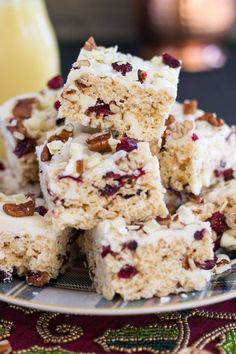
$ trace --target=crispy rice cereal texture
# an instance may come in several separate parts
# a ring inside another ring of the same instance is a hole
[[[91,229],[99,222],[105,219],[112,219],[118,216],[124,216],[128,222],[148,220],[159,215],[164,217],[168,214],[164,201],[164,190],[160,181],[159,165],[156,157],[151,154],[148,142],[137,142],[127,137],[113,138],[110,133],[88,134],[81,133],[77,135],[73,133],[74,137],[64,142],[56,140],[43,145],[37,149],[38,158],[40,162],[40,177],[42,190],[55,226],[60,228],[71,227],[86,229]],[[53,136],[61,136],[62,132],[58,130]],[[63,127],[64,132],[69,128]]]
[[[161,57],[155,57],[150,61],[145,61],[137,57],[123,54],[117,51],[117,47],[106,48],[86,45],[81,51],[76,62],[73,65],[63,90],[59,112],[60,117],[66,117],[73,122],[79,123],[85,126],[102,129],[113,129],[118,131],[122,134],[126,134],[130,137],[140,140],[149,141],[155,140],[160,138],[164,130],[165,121],[176,98],[178,78],[180,67],[180,62],[175,59],[171,61]]]
[[[196,219],[191,212],[187,210],[187,218],[186,225],[178,215],[167,225],[161,225],[154,220],[149,221],[143,224],[128,224],[121,218],[103,221],[94,229],[85,233],[84,246],[87,257],[90,273],[95,285],[97,292],[102,294],[106,299],[111,300],[117,293],[125,300],[137,300],[143,298],[150,298],[154,296],[166,296],[170,294],[204,289],[210,277],[210,270],[214,265],[213,261],[214,255],[209,223],[203,223]],[[183,210],[179,213],[186,214]]]
[[[197,109],[195,104],[191,106],[191,102],[186,101],[183,105],[175,102],[171,115],[167,121],[167,126],[163,138],[163,145],[158,155],[160,162],[162,180],[165,187],[173,189],[177,191],[183,191],[191,192],[197,195],[201,192],[203,187],[208,187],[214,184],[222,177],[227,178],[228,169],[235,163],[235,127],[231,128],[215,115],[210,113],[206,113]]]

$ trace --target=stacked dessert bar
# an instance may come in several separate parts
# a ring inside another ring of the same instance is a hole
[[[11,100],[2,106],[2,128],[6,145],[9,170],[14,170],[18,184],[27,190],[27,183],[37,185],[39,168],[40,191],[43,195],[42,205],[29,193],[19,196],[3,196],[0,208],[2,221],[9,225],[8,230],[2,228],[2,246],[0,243],[0,269],[7,280],[15,269],[18,274],[25,274],[29,282],[35,285],[43,285],[52,277],[56,277],[68,255],[74,230],[85,230],[80,240],[86,255],[90,273],[97,291],[110,300],[118,293],[125,301],[204,289],[215,266],[214,248],[219,239],[223,247],[234,230],[231,218],[235,204],[229,199],[223,218],[227,226],[219,236],[213,220],[222,210],[220,193],[230,195],[234,165],[235,131],[214,114],[204,112],[197,108],[197,101],[185,101],[183,105],[175,103],[181,62],[166,53],[149,61],[120,53],[116,47],[106,48],[97,46],[92,37],[85,44],[71,70],[63,89],[59,77],[50,80],[47,89],[36,95],[29,95]],[[17,232],[11,225],[11,218],[21,218],[27,227]],[[211,215],[204,215],[204,205],[210,205]],[[214,199],[206,188],[213,187],[217,195]],[[10,240],[11,247],[6,247],[6,239]],[[39,226],[32,229],[34,222]],[[37,248],[37,258],[33,253]],[[198,195],[204,192],[204,198]]]

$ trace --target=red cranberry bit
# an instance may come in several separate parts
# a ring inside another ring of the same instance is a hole
[[[233,179],[233,169],[231,168],[227,168],[229,169],[225,169],[222,173],[224,178],[224,181],[228,181],[232,179]]]
[[[57,110],[60,108],[61,104],[59,100],[58,100],[54,102],[54,108]]]
[[[3,162],[0,161],[0,171],[4,171],[5,170],[5,166]]]
[[[127,152],[131,152],[132,150],[137,149],[137,142],[133,139],[126,137],[122,138],[121,137],[120,143],[117,144],[116,151],[118,151],[123,150]]]
[[[172,68],[177,68],[181,66],[181,65],[180,61],[175,58],[169,54],[167,53],[163,53],[162,55],[162,59],[163,63],[167,65]]]
[[[134,251],[137,249],[138,245],[138,243],[134,240],[128,242],[125,244],[125,248],[126,246],[129,250]]]
[[[217,179],[218,178],[222,175],[222,171],[218,170],[214,170],[214,175]]]
[[[111,246],[103,246],[102,248],[101,257],[104,258],[109,254],[112,254],[113,253],[110,247]]]
[[[43,216],[47,213],[47,209],[43,206],[39,206],[35,208],[35,213],[36,211],[39,215]]]
[[[115,194],[121,187],[120,185],[112,185],[106,184],[104,189],[100,190],[101,197],[102,196],[111,196]]]
[[[147,72],[139,69],[138,72],[138,80],[142,83],[146,80],[147,76]]]
[[[209,219],[212,229],[219,235],[223,234],[223,232],[225,232],[229,228],[226,222],[226,218],[225,217],[222,213],[218,212],[214,212],[216,213],[213,213],[210,219]]]
[[[123,267],[122,267],[118,273],[118,277],[122,279],[129,279],[135,276],[138,272],[138,271],[134,266],[130,265],[129,266],[128,264]]]
[[[194,239],[197,240],[202,240],[204,236],[204,234],[206,230],[205,229],[201,229],[203,230],[197,231],[194,233]]]
[[[133,71],[132,70],[132,66],[131,64],[127,62],[126,64],[119,64],[118,62],[114,62],[113,64],[112,62],[112,67],[115,71],[120,72],[121,72],[122,75],[125,76],[127,72]]]
[[[191,139],[192,137],[192,139],[194,142],[198,140],[199,138],[197,134],[193,133]]]
[[[20,158],[25,155],[31,153],[35,151],[36,143],[35,139],[30,138],[26,138],[23,140],[18,141],[17,145],[13,152],[19,158]]]
[[[202,269],[206,270],[210,270],[214,268],[215,266],[215,261],[213,260],[207,260],[201,263],[197,263],[197,266]]]
[[[106,116],[115,114],[110,110],[109,104],[106,104],[103,100],[99,99],[98,99],[95,105],[93,106],[88,107],[88,111],[96,113],[98,115],[102,115]]]
[[[80,177],[76,177],[69,175],[61,175],[57,177],[60,179],[58,180],[65,179],[70,179],[76,182],[82,182],[82,178]]]
[[[51,90],[56,90],[62,87],[63,85],[63,80],[62,76],[58,75],[56,76],[55,76],[51,79],[49,80],[47,84],[48,88],[53,89]]]

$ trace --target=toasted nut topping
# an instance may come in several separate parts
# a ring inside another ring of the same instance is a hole
[[[91,51],[97,47],[96,43],[93,37],[91,36],[85,43],[83,49],[88,50],[86,51]]]
[[[175,117],[174,116],[170,114],[165,123],[166,126],[168,126],[174,123],[175,121]]]
[[[103,153],[112,151],[111,147],[109,144],[109,140],[111,137],[110,133],[104,133],[106,134],[101,134],[94,137],[91,137],[86,141],[88,145],[88,149],[92,151]]]
[[[179,122],[175,125],[175,129],[172,135],[174,140],[182,137],[192,130],[193,128],[193,122],[188,120],[187,120],[183,122]]]
[[[83,160],[77,160],[76,163],[76,172],[77,172],[81,175],[83,172],[84,167],[83,164]]]
[[[186,256],[184,256],[182,260],[182,266],[185,270],[189,270],[190,268],[188,260],[188,257]]]
[[[206,121],[213,126],[218,127],[219,127],[223,125],[224,125],[224,120],[222,119],[217,117],[216,114],[207,112],[205,113],[200,117],[196,119],[198,120],[196,121]]]
[[[46,146],[45,144],[41,153],[41,156],[40,157],[42,162],[50,161],[52,157],[52,156],[47,146],[47,143]]]
[[[32,285],[36,287],[41,287],[50,282],[50,277],[48,273],[46,272],[33,272],[29,271],[26,275],[26,281],[28,285]]]
[[[6,214],[11,216],[14,217],[25,217],[34,215],[35,207],[35,201],[33,200],[31,200],[21,204],[7,203],[3,205],[3,209]]]
[[[142,83],[146,80],[147,76],[147,72],[139,69],[138,72],[138,80]]]
[[[186,115],[190,114],[194,114],[196,111],[198,106],[198,102],[195,100],[185,100],[183,106],[183,113]]]
[[[16,132],[19,133],[20,133],[24,136],[25,136],[27,131],[24,125],[23,120],[17,117],[18,118],[11,118],[9,121],[9,125],[7,125],[6,129],[12,133],[12,134]]]
[[[113,114],[114,112],[115,114],[120,112],[120,107],[118,107],[114,101],[111,101],[109,105],[109,108]]]
[[[4,340],[0,341],[0,354],[8,354],[12,352],[12,348],[10,342],[7,340]]]
[[[89,67],[90,65],[90,64],[89,60],[80,60],[74,64],[73,67],[73,68],[78,69],[79,69],[84,66]]]
[[[32,97],[34,98],[27,98],[18,100],[15,106],[12,111],[13,116],[18,118],[25,119],[29,118],[31,115],[33,108],[37,101],[36,98]]]
[[[65,142],[71,137],[73,137],[73,131],[69,131],[65,129],[63,129],[59,134],[53,135],[50,137],[49,138],[47,142],[49,143],[56,140],[61,140],[59,141]]]
[[[72,95],[77,92],[76,91],[75,89],[69,89],[71,90],[66,90],[62,92],[61,97],[63,98],[67,98],[68,95]]]
[[[202,204],[204,200],[203,197],[198,195],[199,196],[192,194],[189,195],[190,201],[191,201],[197,204]]]

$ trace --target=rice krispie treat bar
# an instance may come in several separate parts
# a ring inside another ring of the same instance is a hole
[[[125,300],[137,300],[143,298],[150,298],[154,296],[166,296],[170,294],[204,289],[211,275],[210,269],[214,267],[213,245],[209,222],[200,222],[190,210],[182,207],[177,214],[167,221],[166,225],[162,225],[153,219],[145,223],[133,224],[127,224],[123,218],[118,218],[101,222],[93,230],[87,231],[84,236],[84,247],[91,276],[93,279],[96,290],[110,301],[117,293]]]
[[[209,187],[221,178],[228,180],[232,171],[231,167],[235,162],[235,149],[236,145],[235,140],[235,127],[230,127],[214,114],[204,112],[198,109],[196,101],[185,101],[183,105],[176,102],[166,123],[167,127],[163,137],[163,142],[162,147],[158,155],[159,156],[162,180],[165,187],[180,191],[184,190],[198,195],[201,191],[203,187]]]
[[[216,249],[220,246],[228,250],[236,250],[236,180],[232,178],[232,180],[225,182],[222,181],[202,196],[201,200],[197,203],[190,202],[186,205],[191,208],[193,212],[199,216],[201,220],[205,221],[206,220],[210,221],[213,232],[213,238],[216,244]]]
[[[41,199],[35,199],[30,195],[26,196],[21,194],[9,196],[0,193],[0,281],[6,282],[11,281],[14,274],[21,276],[25,276],[29,285],[42,286],[49,282],[50,278],[56,278],[62,266],[66,263],[70,249],[71,233],[67,230],[59,232],[55,231],[45,217],[46,210]]]
[[[150,219],[157,216],[166,217],[167,211],[164,201],[164,190],[160,181],[159,164],[156,156],[152,156],[148,142],[139,142],[127,137],[117,137],[108,132],[94,134],[76,133],[71,125],[67,125],[56,130],[43,146],[37,148],[37,153],[40,166],[40,178],[42,191],[55,226],[60,228],[71,227],[83,229],[91,229],[99,222],[105,219],[110,219],[120,216],[126,217],[127,222],[137,222]]]
[[[63,90],[59,112],[60,117],[66,117],[72,122],[79,123],[83,125],[101,129],[113,129],[119,131],[120,133],[139,140],[150,141],[160,138],[164,130],[165,121],[176,98],[178,78],[180,69],[180,62],[166,53],[159,57],[155,57],[150,61],[146,61],[128,54],[119,53],[116,46],[108,48],[97,46],[91,37],[85,44],[80,53],[77,60],[72,67]]]
[[[38,93],[31,93],[18,96],[9,100],[0,107],[0,118],[1,129],[4,140],[7,163],[11,169],[14,176],[20,187],[24,187],[27,183],[38,182],[38,166],[35,153],[35,148],[38,144],[42,144],[45,139],[46,133],[49,130],[55,128],[56,124],[57,110],[60,104],[58,100],[63,82],[61,76],[56,76],[48,82],[47,87]]]

